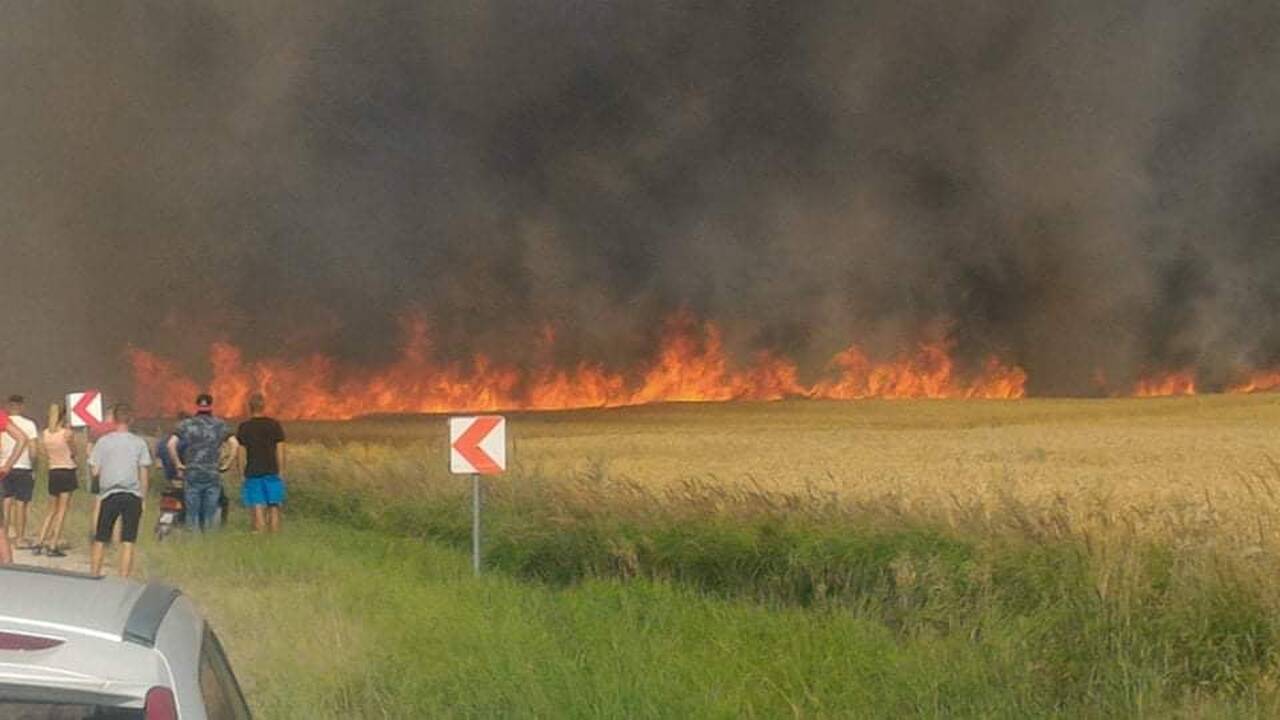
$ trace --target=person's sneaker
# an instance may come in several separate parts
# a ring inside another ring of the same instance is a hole
[[[46,554],[48,557],[61,558],[68,556],[65,552],[57,548],[53,548],[48,550]]]
[[[38,545],[30,549],[34,555],[39,556],[44,553],[44,547]]]

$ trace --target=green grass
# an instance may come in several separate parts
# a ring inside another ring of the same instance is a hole
[[[1275,562],[1262,556],[1243,559],[1211,549],[1182,548],[1134,538],[1099,549],[1089,539],[1045,537],[1034,532],[988,532],[975,528],[945,528],[921,519],[877,513],[874,508],[843,510],[810,507],[804,498],[706,495],[687,485],[679,503],[666,503],[635,488],[581,497],[579,485],[548,480],[493,486],[486,499],[485,567],[525,580],[561,587],[593,578],[636,579],[669,582],[718,598],[752,601],[767,607],[852,608],[906,634],[923,628],[962,633],[979,633],[992,618],[1033,619],[1058,633],[1042,661],[1069,683],[1054,688],[1084,693],[1070,682],[1092,682],[1070,669],[1082,647],[1087,650],[1084,662],[1099,666],[1131,656],[1164,672],[1174,688],[1216,691],[1241,689],[1268,671],[1280,646],[1280,615],[1272,592]],[[307,482],[295,483],[294,508],[351,527],[432,540],[461,551],[470,547],[470,521],[465,494],[457,489],[389,499],[344,489],[315,465]]]
[[[257,710],[265,717],[782,717],[797,713],[835,717],[1007,712],[1011,718],[1037,705],[1028,669],[1007,665],[987,647],[954,640],[924,639],[903,648],[884,626],[845,614],[770,610],[703,597],[665,583],[590,581],[566,590],[532,586],[500,576],[472,580],[464,556],[435,546],[307,521],[294,525],[287,536],[266,541],[240,536],[169,545],[150,553],[153,571],[183,583],[210,610],[247,677]],[[998,697],[989,692],[996,678],[1003,678]]]
[[[1093,599],[1063,557],[1012,558],[1023,582],[1063,588],[1017,612],[989,606],[957,628],[924,621],[922,615],[897,628],[883,621],[885,607],[780,607],[714,597],[673,581],[591,579],[565,586],[523,582],[499,572],[474,580],[465,554],[431,543],[314,520],[295,521],[281,538],[261,538],[235,533],[153,547],[148,554],[148,572],[180,583],[206,608],[227,643],[257,711],[265,718],[404,717],[1068,717],[1269,716],[1280,708],[1259,684],[1259,663],[1245,637],[1268,634],[1266,615],[1210,588],[1193,593],[1203,604],[1180,602],[1156,618],[1121,617]],[[1214,675],[1215,670],[1249,674],[1235,679]]]

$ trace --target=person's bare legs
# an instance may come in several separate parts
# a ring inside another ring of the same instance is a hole
[[[16,518],[15,523],[15,536],[21,544],[26,538],[27,521],[29,505],[30,503],[15,499],[14,505]]]
[[[120,575],[123,579],[131,577],[132,568],[134,559],[134,543],[130,542],[124,542],[120,544]]]
[[[255,533],[260,533],[267,529],[266,520],[264,516],[264,507],[260,505],[254,505],[251,509],[251,530]]]
[[[45,514],[36,542],[36,547],[42,547],[46,546],[46,541],[53,526],[53,521],[58,512],[59,505],[58,498],[54,498],[52,506]]]
[[[72,493],[68,492],[58,494],[53,526],[53,535],[51,548],[58,549],[61,543],[63,529],[66,516],[69,511]]]
[[[5,497],[3,500],[3,508],[4,520],[6,528],[6,535],[10,540],[16,537],[13,533],[14,526],[13,507],[13,497]]]
[[[0,528],[0,564],[8,564],[12,563],[12,551],[7,536],[7,528]]]
[[[105,544],[99,541],[94,540],[91,551],[91,565],[90,574],[96,577],[102,575],[102,568],[105,551]]]
[[[280,533],[282,525],[282,517],[281,508],[278,504],[268,507],[269,521],[269,532],[274,533]]]
[[[91,528],[96,530],[98,523],[101,510],[101,496],[95,496],[91,522]]]
[[[52,509],[45,516],[36,545],[51,550],[57,550],[61,543],[62,532],[66,515],[69,510],[71,492],[61,493],[54,497]]]

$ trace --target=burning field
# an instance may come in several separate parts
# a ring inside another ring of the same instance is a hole
[[[945,337],[924,342],[889,359],[874,360],[855,343],[830,358],[812,381],[803,381],[796,363],[780,352],[757,350],[744,364],[726,351],[719,326],[681,311],[667,319],[652,355],[628,370],[584,360],[568,369],[549,363],[531,368],[498,364],[479,354],[464,362],[444,363],[434,359],[431,333],[426,323],[418,319],[402,323],[403,342],[395,362],[377,369],[354,369],[320,353],[299,359],[269,358],[246,360],[238,346],[225,342],[214,343],[209,354],[210,380],[198,383],[177,364],[145,349],[133,348],[128,353],[132,369],[136,406],[154,417],[171,414],[208,386],[230,414],[242,411],[251,392],[262,392],[272,399],[275,413],[287,419],[348,419],[366,415],[508,410],[557,410],[620,407],[675,402],[777,401],[787,399],[854,400],[877,399],[1021,399],[1027,396],[1028,373],[995,355],[965,365],[953,356],[954,342]],[[1093,390],[1096,395],[1152,397],[1197,395],[1201,387],[1196,369],[1141,376],[1128,388],[1112,389],[1099,373]],[[1280,371],[1236,371],[1236,380],[1212,390],[1232,394],[1270,391],[1280,386]],[[557,333],[548,327],[538,337],[543,346],[533,356],[552,357]]]
[[[262,12],[260,2],[229,0],[197,16],[139,9],[137,23],[88,6],[66,13],[39,3],[0,28],[0,47],[15,48],[0,94],[14,111],[0,142],[14,190],[0,202],[8,293],[36,322],[22,342],[0,347],[0,365],[26,395],[59,398],[70,386],[97,387],[157,415],[187,405],[193,390],[210,388],[235,412],[251,389],[264,389],[287,418],[346,418],[388,412],[615,407],[670,401],[904,398],[1112,397],[1269,390],[1280,382],[1280,263],[1275,76],[1280,8],[1246,0],[1140,6],[1003,3],[939,7],[893,1],[737,4],[609,2],[566,20],[562,9],[498,0],[458,14],[413,3],[319,1],[313,13]],[[66,292],[48,292],[52,266]],[[156,42],[138,42],[139,26],[155,33]]]
[[[857,346],[848,347],[830,360],[821,379],[809,384],[800,381],[795,363],[780,354],[760,350],[745,366],[734,363],[724,348],[721,330],[712,322],[699,322],[686,312],[669,318],[653,355],[631,371],[618,370],[588,361],[567,370],[548,366],[530,369],[496,365],[481,354],[462,364],[433,363],[430,332],[423,322],[404,323],[406,339],[396,362],[379,370],[357,373],[320,354],[297,361],[274,358],[246,362],[234,344],[218,343],[211,350],[211,391],[231,408],[242,408],[250,393],[258,391],[273,399],[280,416],[296,419],[343,419],[378,413],[436,413],[473,410],[552,410],[617,407],[672,402],[772,401],[790,398],[851,399],[882,398],[1019,398],[1025,394],[1026,373],[993,357],[969,373],[958,368],[946,339],[923,344],[893,359],[875,363]],[[152,414],[167,414],[186,405],[202,387],[170,362],[142,349],[131,350],[136,405]],[[549,329],[541,336],[547,347],[539,354],[549,355],[556,339]]]

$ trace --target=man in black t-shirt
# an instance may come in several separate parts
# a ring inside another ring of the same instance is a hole
[[[239,426],[236,436],[239,443],[244,482],[242,489],[242,502],[252,513],[253,531],[279,532],[281,528],[281,509],[286,497],[284,478],[286,459],[284,430],[279,422],[265,415],[266,403],[263,394],[255,393],[249,400],[250,419]]]

